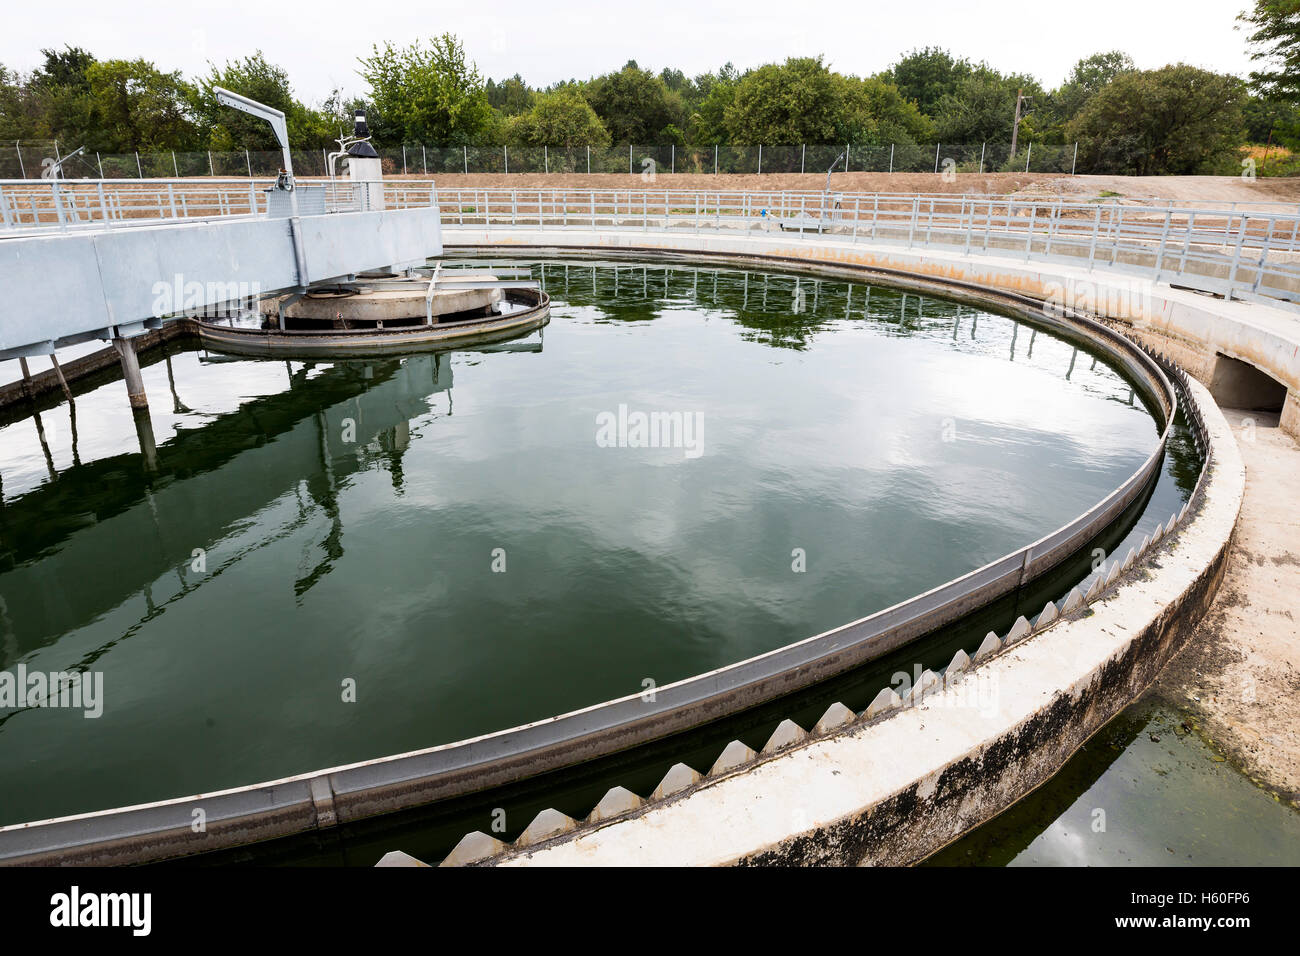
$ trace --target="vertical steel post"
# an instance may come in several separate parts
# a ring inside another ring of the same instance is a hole
[[[894,161],[895,144],[891,144],[890,158],[889,167],[889,175],[890,173],[892,176]]]
[[[1158,280],[1162,266],[1166,247],[1169,235],[1171,223],[1171,210],[1167,210],[1162,228],[1160,241],[1157,254],[1154,261],[1154,278]]]
[[[1258,293],[1267,265],[1267,257],[1276,223],[1275,218],[1271,217],[1267,220],[1266,233],[1260,251],[1259,263],[1255,271],[1255,276],[1252,286],[1252,293]]]
[[[128,393],[128,399],[132,408],[147,408],[148,403],[133,339],[127,338],[115,337],[112,342],[120,357],[124,378]]]

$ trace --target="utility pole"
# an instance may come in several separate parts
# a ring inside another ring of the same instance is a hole
[[[1017,91],[1017,98],[1013,128],[1013,133],[1011,143],[1011,157],[1016,156],[1018,141],[1018,130],[1022,115],[1023,91],[1023,87]]]

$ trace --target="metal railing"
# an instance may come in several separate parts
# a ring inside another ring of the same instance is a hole
[[[1084,202],[987,195],[647,189],[508,188],[504,187],[438,189],[432,180],[388,180],[383,183],[383,203],[390,209],[440,207],[443,227],[459,227],[690,232],[772,230],[793,238],[815,237],[1065,263],[1124,272],[1230,298],[1264,300],[1296,310],[1300,301],[1300,215],[1209,206],[1136,206],[1108,201]],[[46,231],[125,227],[181,219],[266,215],[271,180],[142,180],[0,181],[0,236]],[[344,212],[362,209],[364,189],[348,180],[300,181],[301,186],[324,187],[326,211]]]
[[[444,227],[525,228],[540,230],[637,230],[645,232],[778,231],[793,238],[826,237],[854,243],[881,243],[1032,260],[1048,260],[1120,271],[1232,298],[1261,299],[1296,309],[1300,296],[1300,214],[1196,207],[1133,207],[1124,204],[1035,200],[1004,196],[731,191],[528,189],[439,189],[437,195]],[[395,182],[388,187],[389,204],[419,203],[426,193]]]

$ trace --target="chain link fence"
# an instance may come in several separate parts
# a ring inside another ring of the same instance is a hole
[[[799,145],[764,146],[462,146],[454,147],[408,146],[378,150],[385,175],[494,174],[674,174],[776,174],[842,172],[930,173],[1017,172],[1062,173],[1089,172],[1077,169],[1077,145],[1023,145],[1014,152],[1005,144]],[[282,165],[282,153],[272,150],[105,153],[86,151],[64,162],[63,177],[105,179],[247,176],[251,178],[274,177]],[[0,146],[0,179],[46,179],[60,151],[54,142],[18,142]],[[295,174],[308,178],[328,175],[328,150],[291,150]]]

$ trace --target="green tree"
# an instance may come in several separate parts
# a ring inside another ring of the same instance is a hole
[[[522,145],[573,147],[589,145],[609,145],[610,137],[600,119],[581,94],[575,88],[569,87],[550,93],[537,94],[529,111],[513,118],[507,125],[507,136],[510,142]]]
[[[916,103],[921,112],[930,117],[936,117],[941,99],[955,90],[958,81],[972,73],[975,69],[967,60],[957,58],[947,51],[937,47],[928,47],[910,52],[882,74],[882,78],[896,86],[904,97]]]
[[[527,112],[533,104],[534,93],[517,72],[514,76],[498,82],[489,79],[486,84],[486,91],[490,105],[505,117],[516,116]]]
[[[1251,86],[1261,99],[1275,105],[1270,111],[1267,137],[1271,134],[1293,148],[1300,146],[1300,124],[1294,112],[1300,106],[1300,0],[1255,0],[1253,8],[1239,16],[1239,20],[1253,28],[1247,37],[1252,49],[1251,58],[1262,66],[1250,75]]]
[[[1244,109],[1247,98],[1246,85],[1238,78],[1206,71],[1183,63],[1154,70],[1122,73],[1094,96],[1068,127],[1069,136],[1080,141],[1080,165],[1099,171],[1135,175],[1200,174],[1229,171],[1236,166],[1245,132]]]
[[[12,145],[15,140],[29,139],[44,135],[40,130],[40,115],[35,100],[31,95],[27,80],[21,75],[0,64],[0,139]]]
[[[862,78],[843,78],[845,114],[837,141],[841,139],[854,145],[873,146],[931,142],[934,137],[934,125],[928,117],[922,114],[914,102],[904,97],[897,87],[879,77]]]
[[[1067,121],[1079,113],[1087,102],[1120,74],[1134,71],[1136,67],[1131,57],[1122,51],[1110,51],[1096,54],[1079,60],[1072,69],[1066,80],[1055,94],[1055,101],[1063,121]]]
[[[461,43],[448,32],[431,40],[427,48],[418,41],[405,48],[396,48],[390,43],[374,48],[371,56],[361,60],[361,74],[370,86],[374,113],[371,129],[377,139],[390,142],[421,143],[443,146],[480,143],[486,139],[494,121],[484,83],[476,67],[467,61]]]
[[[766,144],[833,143],[843,140],[846,116],[842,78],[830,71],[820,58],[789,58],[782,64],[767,64],[745,75],[736,85],[733,101],[725,113],[724,120],[731,142],[745,145]]]
[[[698,101],[689,118],[688,123],[692,141],[703,144],[720,144],[727,141],[728,137],[725,122],[725,114],[734,102],[735,91],[740,75],[736,68],[728,61],[716,74],[703,74],[696,77],[694,84],[699,93]]]
[[[293,98],[287,73],[284,69],[268,62],[260,50],[242,60],[230,61],[221,69],[211,64],[209,74],[198,82],[194,98],[195,117],[207,137],[209,148],[221,150],[244,149],[265,150],[278,149],[278,144],[268,124],[263,120],[219,103],[214,89],[220,87],[248,97],[285,113],[290,130],[291,143],[298,147],[300,138],[292,128],[296,104]]]
[[[1253,10],[1241,14],[1238,19],[1253,28],[1246,39],[1253,48],[1251,58],[1262,64],[1262,68],[1251,73],[1251,81],[1256,91],[1267,98],[1300,104],[1300,0],[1255,0]]]
[[[672,97],[662,79],[649,71],[639,68],[635,61],[629,61],[620,71],[596,77],[585,88],[586,98],[615,142],[656,145],[662,140],[664,131],[669,126],[683,122],[680,99]]]
[[[44,64],[32,74],[27,85],[26,96],[30,103],[29,112],[37,118],[36,135],[60,141],[64,150],[77,145],[97,145],[99,138],[99,122],[91,95],[88,72],[96,59],[86,50],[70,46],[61,51],[43,49]]]
[[[179,72],[163,73],[143,59],[98,61],[90,65],[86,72],[92,105],[99,128],[97,146],[108,151],[146,151],[193,148],[198,145],[199,132],[190,115],[190,103],[194,95],[192,87],[183,80]]]
[[[1046,100],[1046,95],[1034,79],[1023,76],[1003,76],[987,66],[981,66],[957,81],[955,88],[941,97],[935,118],[936,134],[941,142],[964,144],[987,143],[1011,143],[1017,96],[1022,89],[1030,104],[1023,108],[1019,139],[1021,144],[1033,141],[1036,128],[1034,110]]]

